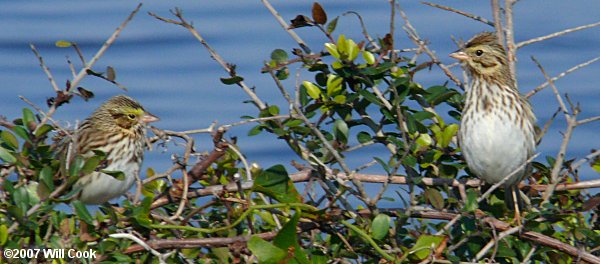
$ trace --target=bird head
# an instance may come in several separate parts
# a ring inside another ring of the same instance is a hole
[[[450,54],[449,56],[462,62],[464,67],[473,75],[483,77],[494,78],[497,80],[511,76],[508,66],[506,52],[500,44],[495,34],[490,32],[484,32],[475,36],[465,43],[463,47],[455,52]]]
[[[128,96],[122,95],[118,95],[111,98],[96,110],[92,117],[100,125],[105,128],[116,127],[126,131],[132,131],[149,123],[158,121],[159,118],[148,112],[137,102]]]

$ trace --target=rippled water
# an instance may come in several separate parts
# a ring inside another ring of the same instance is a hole
[[[269,77],[258,71],[273,49],[280,48],[291,50],[296,44],[279,25],[259,1],[181,1],[147,2],[94,69],[101,72],[108,64],[116,69],[118,81],[130,89],[127,93],[142,102],[149,111],[163,118],[158,127],[174,130],[205,128],[216,119],[221,124],[238,121],[241,115],[256,115],[255,108],[241,102],[248,99],[238,87],[222,85],[218,78],[227,75],[185,29],[157,21],[146,13],[150,11],[167,17],[171,8],[180,7],[210,44],[229,62],[236,64],[238,71],[267,103],[285,105]],[[87,58],[91,57],[137,4],[129,1],[46,1],[40,2],[0,1],[0,114],[15,119],[26,104],[17,98],[21,94],[39,105],[44,105],[45,98],[52,95],[52,89],[29,47],[29,43],[35,44],[61,86],[71,76],[65,56],[77,63],[77,56],[72,50],[54,47],[54,42],[61,39],[77,42]],[[555,75],[575,65],[600,55],[600,28],[593,28],[523,48],[519,51],[518,80],[522,91],[528,91],[545,81],[529,58],[532,54],[542,62],[550,75]],[[554,0],[550,1],[520,1],[515,8],[516,40],[520,41],[600,20],[600,1],[571,2]],[[416,1],[401,1],[402,5],[415,27],[445,63],[452,62],[447,54],[456,49],[450,36],[467,39],[477,32],[493,29],[464,17],[420,4]],[[582,118],[600,115],[600,63],[596,63],[557,82],[560,92],[568,92],[573,101],[582,103]],[[250,161],[257,161],[265,168],[278,163],[287,164],[296,157],[280,142],[271,136],[263,135],[251,138],[245,136],[250,126],[233,129],[228,136],[239,136],[239,145]],[[382,36],[388,33],[390,12],[387,1],[320,1],[331,18],[350,10],[360,12],[371,35]],[[88,77],[81,85],[93,91],[98,96],[87,104],[78,99],[57,113],[56,118],[66,123],[85,118],[101,101],[123,91],[97,78]],[[568,158],[584,156],[592,148],[600,148],[600,123],[579,127],[573,136]],[[540,123],[545,123],[558,106],[550,90],[545,90],[531,99]],[[540,147],[541,157],[557,155],[565,119],[559,116]],[[272,1],[286,21],[301,13],[309,15],[312,1]],[[146,165],[159,171],[168,167],[170,152],[179,150],[172,146],[167,152],[155,151],[149,154]],[[491,19],[488,2],[476,1],[453,3],[456,7]],[[337,33],[344,33],[355,38],[360,38],[360,29],[356,17],[348,16],[340,20]],[[315,51],[327,40],[315,29],[303,28],[296,30]],[[446,80],[439,70],[433,69],[433,74],[419,73],[415,79],[425,86],[441,84]],[[398,25],[396,34],[398,47],[413,47]],[[199,136],[198,150],[211,150],[211,142],[207,136]],[[584,169],[585,177],[598,177],[589,169]],[[377,155],[376,149],[369,152],[369,156]]]

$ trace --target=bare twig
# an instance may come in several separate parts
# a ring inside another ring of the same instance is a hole
[[[577,65],[561,73],[556,76],[551,78],[552,79],[549,80],[554,82],[570,73],[587,66],[599,60],[600,60],[600,56],[593,59],[587,61],[583,63]],[[526,94],[524,98],[529,98],[549,85],[549,81],[545,82]]]
[[[270,3],[268,0],[261,0],[264,6],[268,9],[278,22],[283,28],[299,45],[305,52],[310,53],[311,53],[310,49],[308,47],[305,43],[289,26]]]
[[[361,16],[357,12],[353,11],[349,11],[342,14],[344,16],[349,14],[353,14],[358,17],[360,25],[361,25],[362,31],[363,36],[367,39],[369,43],[375,50],[379,50],[381,48],[380,47],[374,39],[369,35],[363,20]]]
[[[187,29],[207,50],[211,55],[212,58],[219,63],[219,65],[233,77],[238,76],[235,72],[233,67],[224,60],[208,43],[202,36],[193,26],[193,25],[187,22],[183,16],[182,11],[177,8],[171,13],[179,19],[175,20],[162,17],[150,12],[149,15],[155,18],[164,22],[173,24],[181,26]],[[238,87],[239,86],[244,90],[257,106],[261,110],[266,108],[266,105],[262,101],[250,87],[246,85],[243,80],[237,83]]]
[[[561,145],[551,172],[551,181],[548,189],[546,189],[542,196],[542,203],[548,202],[554,191],[556,186],[559,182],[559,173],[562,168],[566,153],[568,144],[570,140],[573,130],[577,126],[577,122],[576,117],[578,113],[578,109],[574,108],[572,113],[570,113],[566,106],[553,82],[539,62],[533,57],[531,58],[538,67],[542,73],[544,77],[550,85],[562,110],[567,122],[567,130],[565,131]]]
[[[496,33],[499,43],[503,46],[505,46],[504,31],[504,29],[502,25],[501,12],[500,3],[499,5],[499,0],[491,0],[492,16],[493,14],[494,21],[494,25]]]
[[[520,42],[516,45],[516,48],[520,48],[531,44],[549,39],[560,36],[570,33],[589,28],[599,26],[600,22],[596,22],[594,23],[572,28],[557,32],[547,35],[531,39],[526,41]]]
[[[30,44],[30,47],[33,52],[38,59],[41,67],[47,76],[47,77],[51,84],[55,92],[57,92],[61,90],[56,83],[52,74],[50,71],[50,70],[46,65],[42,57],[39,53],[36,48],[33,44]]]
[[[581,125],[592,122],[600,120],[600,116],[595,116],[593,117],[592,117],[580,120],[577,123],[577,125]]]
[[[516,54],[517,49],[515,45],[514,37],[513,22],[513,13],[512,8],[514,0],[505,0],[504,8],[505,26],[504,32],[506,35],[506,48],[508,56],[507,57],[508,59],[510,72],[514,82],[517,84],[516,71],[516,63],[517,59]]]
[[[166,259],[176,252],[177,251],[173,251],[171,252],[166,254],[162,254],[154,249],[139,238],[131,234],[125,233],[116,233],[114,234],[110,234],[109,237],[114,238],[125,238],[133,241],[139,245],[145,250],[149,251],[150,253],[158,258],[160,264],[161,263],[166,263]]]
[[[483,258],[491,248],[495,246],[498,242],[506,237],[516,233],[520,231],[520,227],[514,227],[509,229],[498,234],[498,236],[487,243],[476,255],[474,262],[476,262]]]
[[[595,159],[596,157],[600,155],[600,149],[598,149],[594,151],[578,161],[571,164],[570,169],[573,171],[577,170],[579,167],[585,163]]]
[[[71,87],[77,87],[79,84],[87,74],[87,73],[106,51],[116,40],[127,24],[130,22],[140,9],[143,3],[137,4],[137,6],[121,24],[105,42],[90,61],[86,64],[84,66],[74,78],[71,82]],[[36,129],[36,131],[44,124],[48,121],[50,117],[54,114],[57,108],[57,104],[53,104],[47,112],[46,116],[43,118]]]
[[[431,51],[425,41],[420,38],[417,32],[410,22],[407,16],[398,3],[396,3],[398,11],[400,15],[403,19],[405,23],[405,27],[404,28],[408,35],[410,39],[426,53],[432,60],[432,62],[439,66],[447,76],[463,90],[464,90],[464,86],[460,80],[450,71],[448,67],[439,60],[433,51]]]
[[[421,1],[421,3],[427,5],[444,10],[456,13],[472,19],[481,22],[490,26],[494,26],[494,23],[480,16],[472,14],[446,6],[438,4],[427,2]]]

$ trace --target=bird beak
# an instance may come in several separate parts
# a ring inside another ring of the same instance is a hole
[[[154,115],[147,112],[145,112],[141,119],[141,121],[147,124],[148,123],[150,123],[155,122],[160,120],[159,118]]]
[[[466,53],[462,51],[458,50],[450,54],[449,55],[449,56],[460,61],[464,61],[468,59],[468,57]]]

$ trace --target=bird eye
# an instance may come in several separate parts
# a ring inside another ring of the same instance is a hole
[[[128,118],[131,119],[135,119],[136,115],[134,114],[128,114]]]
[[[481,56],[484,52],[482,50],[478,50],[474,53],[478,56]]]

